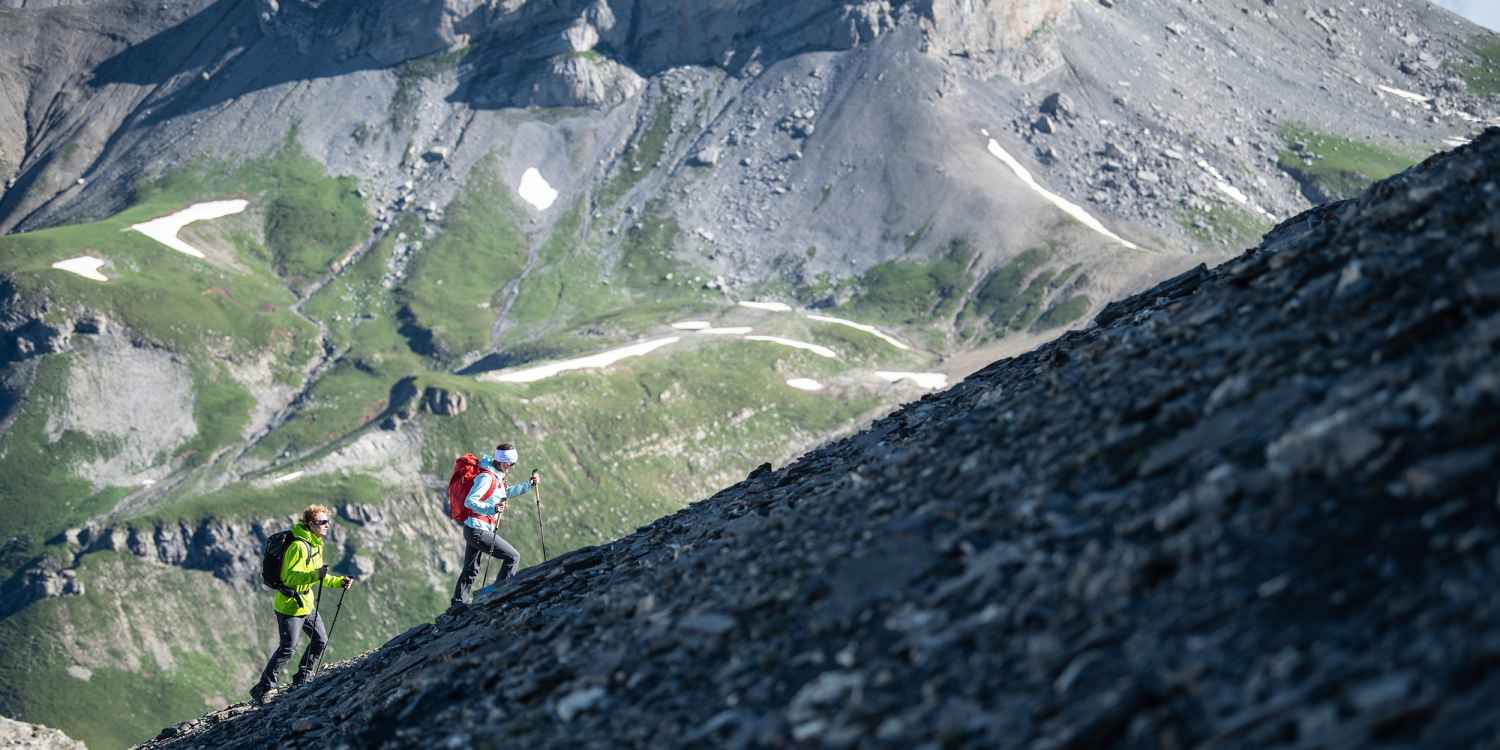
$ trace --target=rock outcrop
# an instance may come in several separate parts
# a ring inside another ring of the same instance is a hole
[[[84,744],[70,738],[62,731],[48,727],[21,722],[0,716],[0,748],[24,748],[28,750],[85,750]]]
[[[1500,512],[1500,128],[1472,144],[1377,185],[1356,200],[1326,206],[1283,223],[1258,247],[1215,269],[1200,268],[1104,309],[1093,327],[987,369],[775,472],[764,466],[745,481],[611,544],[580,550],[530,569],[465,613],[415,628],[256,711],[242,706],[170,728],[146,747],[248,748],[282,744],[414,747],[515,741],[533,749],[601,744],[735,747],[913,745],[1040,748],[1482,746],[1500,731],[1500,609],[1492,596]]]

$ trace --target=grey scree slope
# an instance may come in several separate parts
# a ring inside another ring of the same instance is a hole
[[[1321,207],[1282,224],[1260,246],[1214,270],[1198,269],[1105,309],[1093,327],[987,369],[779,470],[759,469],[746,480],[628,537],[535,566],[464,615],[415,628],[258,711],[239,706],[167,729],[147,747],[440,746],[576,747],[861,745],[1062,748],[1481,747],[1500,733],[1500,609],[1495,596],[1500,438],[1500,128],[1469,145],[1375,186],[1359,199]]]

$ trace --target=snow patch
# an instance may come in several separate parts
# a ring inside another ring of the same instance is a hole
[[[67,674],[79,680],[87,682],[91,679],[92,671],[85,667],[78,665],[70,665],[66,670]]]
[[[102,266],[105,261],[91,256],[82,256],[53,263],[52,268],[70,272],[88,279],[101,282],[107,282],[108,278],[101,274],[98,269]]]
[[[536,167],[530,167],[523,174],[517,190],[520,196],[539,210],[545,211],[554,203],[559,194],[546,180]]]
[[[1271,213],[1252,201],[1244,192],[1229,183],[1222,173],[1206,161],[1199,159],[1195,163],[1199,168],[1213,178],[1215,189],[1240,205],[1253,209],[1265,217],[1275,219]]]
[[[1080,222],[1090,229],[1130,249],[1140,249],[1139,246],[1120,237],[1108,229],[1099,221],[1081,207],[1042,187],[1024,167],[1001,147],[996,140],[990,138],[988,142],[988,151],[1012,170],[1015,175],[1026,185],[1067,214]]]
[[[538,381],[571,370],[603,368],[625,358],[644,355],[659,348],[679,341],[680,337],[673,336],[651,340],[589,356],[543,365],[516,370],[485,374],[480,376],[481,380],[494,382],[527,383]]]
[[[823,357],[837,359],[837,354],[832,350],[823,346],[775,336],[747,336],[745,340],[768,342],[808,351]]]
[[[1431,100],[1429,97],[1416,93],[1390,87],[1383,85],[1376,85],[1376,88],[1381,91],[1418,104],[1428,104]]]
[[[807,318],[815,321],[847,326],[875,336],[885,341],[891,345],[901,350],[911,350],[909,346],[873,326],[834,317],[809,314]]]
[[[681,330],[701,330],[711,328],[711,323],[707,321],[682,321],[672,324],[673,328]]]
[[[738,305],[742,307],[761,310],[777,312],[790,312],[792,308],[785,303],[777,302],[739,301]]]
[[[198,221],[211,220],[243,212],[249,205],[247,200],[236,199],[199,203],[167,216],[131,226],[130,228],[152,238],[178,252],[201,259],[206,257],[202,252],[182,241],[177,236],[179,231],[188,224]]]
[[[299,470],[275,478],[270,481],[270,484],[274,486],[293,481],[303,476],[304,472]]]
[[[820,391],[824,389],[823,385],[815,380],[804,378],[793,378],[785,381],[787,385],[795,389],[812,392]]]
[[[746,327],[734,327],[712,328],[699,329],[696,333],[710,335],[743,335],[753,332],[753,327],[744,326]]]
[[[930,373],[883,371],[879,371],[875,374],[882,379],[892,383],[907,379],[923,389],[935,390],[946,387],[949,377],[944,373]]]

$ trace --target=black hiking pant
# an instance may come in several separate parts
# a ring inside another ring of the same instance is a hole
[[[474,528],[466,525],[463,531],[466,544],[462,569],[454,591],[451,603],[455,605],[462,605],[468,597],[473,580],[480,570],[482,554],[488,554],[500,561],[500,570],[496,579],[501,580],[509,579],[516,574],[520,561],[520,555],[512,545],[491,530]]]
[[[306,632],[311,641],[301,659],[294,683],[305,681],[311,674],[327,645],[327,640],[324,623],[316,611],[304,617],[298,617],[276,614],[280,644],[272,654],[260,678],[259,685],[265,687],[274,686],[278,672],[295,651],[302,632]]]

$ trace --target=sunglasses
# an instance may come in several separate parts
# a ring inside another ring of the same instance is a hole
[[[314,520],[310,522],[311,525],[320,526],[326,526],[331,523],[331,519],[323,519],[319,520]]]

